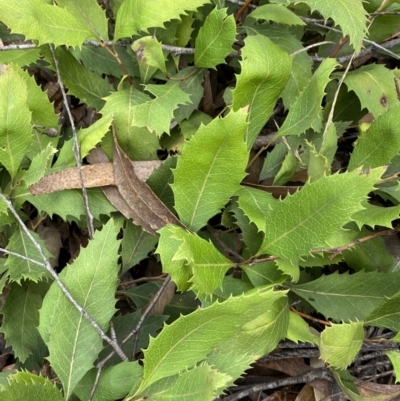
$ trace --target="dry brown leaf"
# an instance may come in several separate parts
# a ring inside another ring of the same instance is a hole
[[[167,285],[164,290],[154,304],[149,314],[156,315],[162,315],[166,306],[168,306],[172,300],[176,290],[176,286],[174,282],[170,281]],[[143,313],[147,308],[154,298],[154,294],[150,299],[148,303],[141,308],[142,312]]]
[[[77,189],[81,188],[81,184],[79,176],[79,171],[77,167],[72,167],[48,175],[44,177],[29,188],[31,195],[38,195],[50,193],[68,189]],[[113,166],[106,157],[106,162],[91,165],[83,166],[82,171],[83,181],[86,188],[101,187],[111,185],[115,185]],[[160,166],[162,162],[156,160],[154,161],[136,161],[131,163],[138,178],[143,181],[146,181],[154,169]]]
[[[132,165],[131,161],[119,146],[114,135],[114,152],[113,161],[115,182],[121,196],[131,209],[133,217],[133,222],[142,226],[144,230],[152,234],[156,235],[156,231],[163,227],[169,223],[175,224],[183,227],[182,223],[175,216],[160,200],[154,193],[149,186],[138,178]]]

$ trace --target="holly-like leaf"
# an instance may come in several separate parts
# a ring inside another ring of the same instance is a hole
[[[259,231],[264,231],[266,222],[266,215],[268,210],[272,210],[275,205],[278,201],[269,193],[253,188],[246,187],[242,186],[236,194],[238,197],[238,204],[248,218],[251,222],[255,223]]]
[[[105,98],[106,103],[100,111],[104,116],[108,114],[113,115],[113,120],[118,141],[121,147],[131,160],[153,160],[157,158],[157,150],[159,147],[159,142],[156,135],[149,135],[147,127],[139,127],[132,125],[132,115],[134,107],[147,102],[152,101],[150,97],[132,87],[115,92]],[[103,140],[102,144],[102,148],[111,158],[113,146],[111,135]]]
[[[39,321],[39,310],[42,304],[43,298],[49,286],[48,282],[42,281],[37,283],[27,280],[23,280],[20,284],[12,283],[9,286],[8,293],[1,311],[3,315],[3,320],[1,328],[4,333],[7,340],[7,344],[13,348],[13,352],[20,362],[25,362],[28,357],[38,346],[38,342],[40,338],[37,328]]]
[[[67,49],[61,47],[54,50],[58,61],[61,77],[65,86],[68,87],[69,93],[79,98],[81,103],[85,103],[89,106],[100,110],[104,104],[104,97],[108,96],[113,91],[113,87],[108,81],[97,74],[84,67]],[[48,49],[42,49],[42,53],[44,54],[47,61],[53,66],[54,62],[51,54]]]
[[[266,37],[259,35],[247,37],[244,41],[245,45],[242,49],[241,74],[237,78],[236,88],[233,92],[233,110],[237,111],[241,108],[249,106],[249,125],[246,134],[246,143],[250,149],[259,133],[259,132],[271,115],[278,99],[290,76],[291,64],[291,59],[288,54]]]
[[[8,377],[9,382],[9,386],[1,386],[0,393],[1,398],[8,401],[16,401],[32,399],[43,400],[61,401],[65,400],[61,392],[53,382],[42,376],[38,376],[28,372],[18,372]]]
[[[386,299],[375,308],[365,319],[365,324],[371,326],[375,326],[387,328],[396,332],[400,332],[400,306],[399,308],[400,292]]]
[[[295,14],[282,5],[272,4],[265,4],[258,7],[249,14],[248,18],[260,19],[269,21],[273,21],[280,24],[295,25],[305,25],[305,22]]]
[[[306,86],[311,78],[312,74],[312,61],[306,52],[302,51],[303,47],[303,43],[293,34],[288,30],[286,26],[273,24],[261,24],[257,21],[251,18],[247,18],[241,28],[249,35],[262,35],[267,37],[274,43],[279,44],[279,47],[291,55],[292,63],[290,71],[290,77],[281,95],[285,108],[289,109]],[[297,53],[293,57],[292,53]]]
[[[80,155],[82,159],[88,155],[90,150],[94,149],[96,146],[106,134],[108,132],[113,119],[113,114],[108,114],[110,115],[104,116],[89,127],[80,130],[79,133]]]
[[[70,397],[74,388],[84,375],[91,368],[103,346],[101,337],[88,320],[87,321],[65,296],[57,284],[53,283],[43,301],[43,305],[40,311],[40,324],[38,329],[50,352],[49,360],[63,385],[65,400]],[[115,293],[117,285],[119,267],[117,263],[119,243],[116,239],[117,229],[112,219],[103,227],[102,231],[97,231],[87,247],[81,250],[77,259],[60,273],[60,278],[66,286],[72,296],[88,313],[103,330],[107,330],[109,322],[115,312]]]
[[[157,401],[161,401],[167,399],[179,399],[182,401],[189,401],[193,400],[200,401],[208,401],[215,398],[217,394],[217,389],[227,387],[231,377],[218,370],[211,364],[203,362],[199,366],[195,366],[191,369],[185,371],[178,375],[161,380],[157,382],[139,394],[132,400],[146,399],[148,398]]]
[[[20,204],[25,201],[29,201],[37,208],[39,212],[44,211],[50,216],[56,214],[65,220],[78,222],[85,217],[85,212],[83,204],[83,200],[82,191],[77,189],[68,190],[37,196],[33,196],[27,188],[22,186],[15,189],[15,199]],[[109,202],[102,192],[101,188],[91,188],[87,190],[90,208],[94,218],[100,220],[101,215],[109,215],[117,209]]]
[[[364,204],[364,209],[361,210],[352,215],[352,218],[356,223],[361,230],[362,225],[367,225],[371,227],[380,226],[392,228],[392,222],[399,217],[400,213],[400,205],[389,207],[381,207],[377,206],[367,203]]]
[[[58,151],[49,144],[41,153],[36,154],[33,158],[28,170],[21,170],[18,172],[17,179],[25,181],[26,185],[29,186],[39,181],[45,174],[52,160],[52,156]]]
[[[10,280],[20,283],[24,279],[28,279],[37,282],[45,277],[49,277],[49,274],[43,266],[33,263],[31,260],[37,260],[39,263],[43,263],[42,257],[38,250],[21,227],[17,227],[9,240],[7,247],[8,250],[15,252],[30,259],[23,259],[17,256],[9,255],[4,265],[9,268],[9,274]],[[43,240],[34,232],[29,232],[33,237],[41,246],[44,253],[47,258],[51,258],[51,255],[44,244]]]
[[[155,99],[150,100],[145,103],[138,105],[132,107],[132,116],[131,125],[139,127],[146,127],[151,132],[155,131],[159,138],[164,132],[169,133],[170,122],[173,117],[173,111],[177,108],[179,104],[184,104],[190,102],[189,96],[176,85],[148,85],[144,88],[155,96]]]
[[[283,292],[266,291],[265,289],[230,298],[221,304],[217,302],[204,309],[198,309],[189,315],[183,316],[169,326],[165,326],[161,333],[155,339],[151,338],[149,347],[144,353],[144,377],[136,394],[140,394],[145,389],[159,380],[179,373],[205,359],[218,345],[235,336],[243,335],[247,337],[249,346],[247,353],[251,353],[251,344],[255,343],[253,334],[267,326],[271,326],[271,319],[276,320],[278,316],[283,314],[283,309],[287,311],[287,301],[282,304],[281,299],[286,297]],[[273,325],[273,331],[279,331],[283,328],[286,332],[287,321],[283,320],[279,324]],[[185,365],[177,364],[175,360],[181,360],[182,357],[185,361]],[[266,315],[265,310],[273,309],[274,313]],[[274,309],[273,305],[278,302],[280,308]],[[255,348],[259,351],[258,345],[254,344]],[[224,326],[224,330],[219,329]],[[197,340],[202,337],[202,341]],[[258,355],[253,355],[256,359]]]
[[[176,229],[173,225],[168,225],[159,231],[160,235],[160,238],[156,252],[160,255],[161,262],[163,267],[163,271],[170,274],[172,279],[176,284],[179,291],[183,292],[188,290],[191,286],[189,281],[192,275],[192,272],[189,266],[185,264],[185,260],[182,259],[178,260],[174,259],[175,254],[178,250],[182,242],[179,238],[175,238],[174,235]]]
[[[161,235],[169,235],[180,242],[176,251],[171,260],[175,262],[180,260],[184,261],[185,267],[191,269],[191,273],[190,282],[194,285],[190,288],[199,295],[210,297],[216,289],[222,287],[222,282],[227,271],[232,267],[233,263],[219,252],[212,243],[201,238],[195,234],[190,233],[177,226],[168,226],[159,231]],[[157,251],[161,256],[165,252],[164,243],[158,247]],[[169,268],[168,264],[163,264],[163,270],[174,272]]]
[[[398,293],[400,282],[400,272],[385,274],[376,272],[366,273],[362,271],[352,275],[344,274],[334,274],[327,276],[322,276],[318,279],[305,284],[297,285],[290,285],[290,289],[296,294],[301,297],[327,318],[331,317],[337,321],[364,320],[377,306],[388,298]]]
[[[135,225],[129,221],[127,221],[123,237],[122,244],[122,265],[123,271],[125,271],[139,263],[142,259],[146,258],[149,252],[153,250],[157,242],[157,237],[150,234],[146,232],[139,226]]]
[[[388,164],[393,157],[399,153],[400,149],[400,106],[397,106],[380,116],[373,122],[369,128],[357,141],[351,156],[348,169],[350,171],[358,167],[371,168]]]
[[[361,104],[362,108],[366,108],[376,118],[395,106],[397,106],[398,102],[396,90],[394,83],[394,76],[393,71],[380,64],[368,64],[349,72],[345,77],[344,82],[347,86],[349,91],[354,91],[356,94]]]
[[[396,351],[385,351],[385,353],[390,360],[391,364],[392,363],[396,378],[395,384],[396,382],[397,384],[400,380],[400,352]]]
[[[316,10],[326,19],[332,18],[335,21],[336,25],[340,25],[343,32],[343,36],[349,35],[351,43],[357,53],[361,50],[362,42],[367,30],[367,22],[366,13],[361,0],[339,0],[333,3],[325,0],[302,0],[302,2],[308,5],[312,11]],[[286,4],[297,3],[297,0],[272,0],[273,3]]]
[[[174,117],[177,122],[181,122],[182,120],[189,119],[193,112],[197,110],[200,102],[202,98],[204,90],[202,86],[205,69],[199,69],[193,66],[190,66],[180,71],[171,78],[178,81],[172,81],[171,84],[175,84],[179,86],[184,92],[188,94],[190,98],[190,102],[186,104],[180,105],[179,108],[174,111]],[[180,127],[182,131],[182,124]]]
[[[312,344],[319,345],[320,340],[319,336],[311,330],[309,325],[296,313],[289,311],[289,323],[287,332],[286,337],[287,339],[292,341],[298,343],[298,341],[304,342],[308,342]]]
[[[234,17],[232,14],[227,17],[227,9],[222,9],[214,8],[208,15],[196,38],[195,47],[195,64],[197,67],[208,68],[216,68],[217,65],[224,63],[225,58],[232,52],[232,46],[236,38],[236,25]]]
[[[104,41],[108,40],[108,22],[104,11],[96,0],[87,0],[78,2],[73,0],[58,0],[57,5],[62,8],[66,9],[72,16],[91,32],[93,38]]]
[[[338,65],[335,59],[329,58],[324,60],[315,72],[306,88],[303,91],[292,106],[287,117],[278,132],[277,137],[291,135],[299,135],[305,132],[307,129],[312,128],[318,132],[322,129],[321,106],[322,99],[325,95],[325,88],[330,79],[329,76],[336,66]]]
[[[327,364],[335,368],[346,369],[352,362],[360,350],[364,339],[364,331],[362,322],[352,322],[354,323],[333,324],[322,332],[319,348],[320,346],[321,357]]]
[[[165,62],[165,56],[163,52],[161,44],[155,36],[144,36],[137,40],[132,44],[132,49],[136,54],[140,61],[151,66],[161,70],[164,74],[168,74],[167,73]]]
[[[363,209],[361,202],[367,199],[368,193],[373,190],[373,186],[379,179],[383,172],[383,168],[378,168],[366,174],[359,171],[322,177],[317,181],[313,183],[308,182],[301,190],[292,195],[286,197],[283,201],[278,203],[270,210],[266,210],[266,224],[264,241],[258,254],[270,253],[291,260],[297,260],[302,256],[308,254],[312,249],[326,246],[326,241],[334,233],[342,230],[343,225],[351,221],[352,214]]]
[[[5,71],[0,76],[0,162],[7,170],[13,179],[14,178],[29,146],[32,138],[32,129],[30,121],[31,119],[31,114],[27,104],[27,89],[25,81],[14,68],[7,67]]]
[[[85,40],[93,35],[87,27],[87,24],[84,25],[69,12],[65,9],[57,6],[48,4],[41,0],[21,0],[16,2],[12,2],[5,0],[0,0],[0,7],[2,11],[1,20],[14,32],[23,34],[28,40],[37,40],[39,45],[48,43],[52,43],[56,46],[76,46],[80,47]]]
[[[185,146],[181,155],[178,159],[177,167],[174,171],[174,183],[171,185],[175,196],[175,208],[184,224],[196,231],[203,227],[212,216],[219,212],[233,194],[239,189],[239,185],[245,174],[248,156],[243,138],[247,125],[245,121],[247,114],[243,109],[236,112],[232,112],[224,118],[216,118],[206,126],[201,126],[197,132]]]
[[[119,8],[117,13],[114,40],[126,37],[130,37],[137,34],[141,31],[147,32],[149,28],[156,27],[164,28],[164,23],[173,19],[180,19],[180,15],[186,15],[185,11],[195,11],[204,4],[209,3],[209,0],[155,0],[150,3],[146,0],[125,0]]]

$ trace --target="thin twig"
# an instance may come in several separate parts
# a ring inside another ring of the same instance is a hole
[[[40,245],[34,238],[30,232],[27,228],[15,209],[11,203],[4,195],[0,193],[0,197],[7,206],[17,220],[21,227],[38,251],[44,262],[44,268],[48,271],[55,281],[63,293],[66,297],[81,314],[85,319],[87,319],[99,334],[103,340],[109,343],[115,351],[121,358],[121,359],[126,360],[127,358],[121,349],[118,344],[113,341],[107,336],[101,328],[88,313],[84,308],[79,305],[77,301],[73,298],[69,291],[64,284],[60,279],[57,274],[51,266]]]
[[[0,252],[1,252],[12,255],[18,257],[22,259],[30,262],[43,267],[45,267],[47,266],[43,263],[25,256],[15,252],[13,252],[3,248],[0,248]]]
[[[133,357],[136,352],[138,334],[143,323],[145,319],[151,311],[157,301],[160,297],[163,292],[171,279],[170,275],[167,275],[163,283],[157,292],[152,300],[148,305],[145,311],[143,312],[141,317],[134,330],[133,330],[125,337],[121,343],[123,346],[132,336],[136,336],[134,345],[133,350]],[[115,350],[112,351],[96,365],[97,371],[96,377],[91,391],[90,397],[88,401],[91,401],[95,393],[100,378],[101,372],[104,367],[105,363],[115,354]]]
[[[73,135],[74,147],[74,153],[78,169],[81,186],[83,196],[83,200],[87,221],[89,238],[93,238],[94,233],[93,216],[90,209],[89,204],[87,192],[86,188],[84,184],[82,172],[82,165],[81,161],[80,148],[77,135],[76,129],[71,112],[69,106],[66,93],[64,87],[61,77],[60,71],[57,58],[52,44],[49,44],[50,51],[51,51],[57,75],[57,79],[60,89],[62,93],[64,106],[67,112],[70,122]]]
[[[155,295],[145,310],[142,314],[140,319],[134,330],[121,342],[124,344],[133,336],[135,336],[133,349],[132,352],[132,356],[134,359],[136,352],[137,346],[139,338],[139,333],[142,325],[145,319],[149,314],[160,297],[168,284],[171,280],[171,276],[168,274],[160,288]]]
[[[275,380],[270,382],[253,385],[249,386],[235,394],[225,397],[223,401],[237,401],[253,393],[266,390],[274,389],[278,387],[303,383],[307,383],[315,379],[324,379],[332,382],[333,380],[327,369],[316,369],[302,375]]]

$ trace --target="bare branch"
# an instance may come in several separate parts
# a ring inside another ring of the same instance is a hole
[[[45,267],[47,266],[43,263],[25,256],[15,252],[13,252],[3,248],[0,248],[0,252],[1,252],[12,255],[18,257],[22,259],[30,262],[43,267]]]
[[[86,188],[84,184],[83,177],[81,169],[82,169],[80,150],[76,129],[71,112],[69,106],[66,93],[64,87],[61,77],[57,58],[55,54],[54,48],[52,44],[49,44],[50,51],[51,51],[57,75],[57,79],[63,98],[63,103],[68,115],[72,129],[74,145],[74,153],[77,164],[83,197],[83,200],[87,221],[89,237],[93,239],[94,231],[93,220],[93,216],[90,210],[89,205],[88,197]]]
[[[126,360],[127,358],[117,343],[108,337],[101,328],[87,312],[84,308],[80,306],[77,302],[72,296],[67,288],[58,276],[51,266],[40,245],[34,238],[23,222],[15,209],[12,204],[4,195],[0,193],[0,197],[7,206],[14,216],[20,225],[23,230],[27,235],[30,240],[37,249],[44,262],[44,268],[48,271],[62,291],[65,296],[82,315],[86,319],[87,319],[100,335],[102,339],[111,345],[116,353],[122,358],[120,359]]]

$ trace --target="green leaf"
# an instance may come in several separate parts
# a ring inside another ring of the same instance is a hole
[[[113,119],[118,142],[123,150],[131,160],[155,160],[157,155],[156,151],[159,147],[159,142],[156,135],[150,135],[147,128],[143,127],[141,128],[131,125],[133,109],[136,106],[150,101],[150,97],[132,87],[114,92],[104,98],[106,103],[100,111],[104,117],[107,114],[113,115]],[[113,147],[111,135],[104,140],[101,147],[106,151],[108,150],[111,156]]]
[[[124,398],[141,380],[143,373],[143,368],[139,365],[138,361],[131,362],[127,361],[123,361],[112,366],[105,368],[101,373],[97,387],[92,401],[109,401]],[[87,373],[75,388],[74,393],[82,400],[88,400],[97,374],[98,373],[97,369],[92,369]]]
[[[242,241],[245,248],[241,255],[244,257],[250,257],[256,254],[261,245],[263,238],[263,233],[259,231],[256,225],[250,221],[243,211],[237,204],[237,202],[231,203],[231,209],[234,215],[235,220],[238,227],[240,228]]]
[[[30,122],[31,118],[31,114],[27,104],[27,86],[25,80],[12,68],[8,67],[4,73],[0,76],[0,162],[7,170],[13,179],[19,168],[21,162],[31,142],[32,137],[31,133],[32,129]]]
[[[17,401],[34,399],[46,401],[61,401],[65,400],[61,392],[53,382],[41,376],[38,376],[28,372],[17,372],[17,373],[9,376],[9,386],[5,387],[2,391],[0,389],[0,397],[5,400],[10,401]]]
[[[332,274],[328,276],[322,276],[318,279],[305,284],[297,285],[289,284],[290,290],[313,306],[317,310],[327,318],[332,318],[338,321],[363,320],[381,303],[390,297],[398,293],[400,286],[400,273],[385,274],[376,272],[366,273],[362,271],[351,275],[345,274]]]
[[[17,175],[17,180],[21,180],[25,181],[26,185],[29,186],[39,181],[45,174],[52,160],[53,155],[58,151],[50,144],[40,153],[36,154],[33,158],[28,170],[20,170]]]
[[[292,195],[287,197],[266,213],[266,224],[264,241],[258,254],[269,253],[290,260],[297,260],[302,256],[308,254],[313,248],[324,247],[328,238],[335,232],[342,230],[343,225],[351,220],[351,215],[362,208],[361,202],[366,199],[373,186],[382,174],[382,168],[370,171],[370,174],[363,174],[358,171],[322,177],[314,183],[308,183],[299,191]]]
[[[15,192],[15,198],[18,202],[22,202],[26,200],[33,204],[37,208],[39,212],[44,211],[50,216],[56,214],[64,220],[78,222],[86,217],[83,202],[82,191],[77,189],[67,190],[36,196],[31,195],[29,191],[24,187],[18,187]],[[87,191],[90,209],[95,219],[100,220],[101,215],[109,215],[117,210],[107,199],[100,188],[89,188]]]
[[[345,369],[352,363],[362,346],[364,335],[363,325],[362,322],[352,322],[354,323],[333,324],[322,332],[319,346],[321,354],[321,358],[330,366],[340,369]]]
[[[78,21],[91,32],[93,38],[97,39],[99,41],[104,41],[108,40],[108,22],[104,11],[96,0],[87,0],[79,2],[72,0],[58,0],[57,3],[58,7],[64,8]]]
[[[286,109],[290,108],[307,85],[312,76],[312,61],[307,52],[303,51],[303,43],[284,26],[273,24],[259,24],[255,19],[247,18],[243,24],[243,28],[248,35],[263,35],[269,38],[273,43],[278,44],[280,48],[284,50],[290,55],[295,52],[296,56],[291,56],[292,62],[290,73],[290,77],[281,95],[284,104]]]
[[[164,27],[164,23],[173,19],[180,19],[180,15],[186,15],[185,11],[194,11],[204,4],[209,3],[209,0],[155,0],[150,3],[146,0],[125,0],[119,8],[117,13],[114,40],[126,37],[130,37],[137,34],[141,31],[147,32],[150,27]]]
[[[155,36],[144,36],[134,42],[131,47],[138,57],[140,61],[148,65],[156,68],[162,71],[166,76],[167,72],[165,62],[165,56],[163,52],[161,44]]]
[[[44,281],[37,283],[32,281],[24,280],[20,284],[12,283],[9,286],[8,293],[1,311],[3,315],[3,320],[1,328],[7,340],[7,345],[12,346],[14,354],[23,364],[28,357],[38,346],[38,342],[40,338],[37,328],[39,321],[39,311],[44,296],[49,287],[48,283]]]
[[[397,106],[398,102],[396,90],[394,83],[394,75],[392,70],[390,70],[383,65],[375,64],[368,64],[349,72],[345,77],[344,82],[347,86],[349,91],[354,91],[356,94],[361,104],[362,108],[366,108],[376,118],[395,106]]]
[[[307,129],[312,128],[318,132],[322,129],[321,103],[325,95],[325,88],[330,80],[329,76],[338,64],[335,59],[329,58],[324,60],[315,72],[307,86],[293,104],[285,121],[278,131],[277,137],[292,135],[299,135],[305,132]]]
[[[67,49],[60,47],[55,50],[56,58],[57,56],[61,76],[64,85],[68,87],[69,93],[77,97],[81,103],[85,103],[89,106],[100,110],[104,104],[104,100],[103,98],[113,91],[113,87],[108,81],[97,74],[84,67]],[[42,52],[45,56],[46,59],[53,67],[54,63],[51,53],[47,49],[43,49]]]
[[[179,215],[182,222],[196,232],[204,226],[211,217],[220,211],[234,193],[239,189],[239,185],[245,174],[248,156],[243,138],[247,125],[245,121],[247,114],[243,109],[236,112],[232,112],[224,118],[216,118],[206,126],[201,126],[197,132],[187,144],[178,160],[177,167],[174,171],[174,182],[171,186],[175,196],[175,208]]]
[[[306,25],[305,22],[294,13],[285,7],[281,5],[271,4],[266,4],[258,7],[249,14],[248,18],[260,19],[264,20],[271,21],[281,24],[294,25]]]
[[[169,133],[170,122],[173,117],[173,111],[177,108],[179,104],[184,104],[190,102],[189,96],[185,93],[176,85],[146,85],[145,89],[149,92],[156,96],[155,99],[150,100],[145,103],[133,106],[132,109],[132,118],[131,125],[139,127],[146,127],[151,132],[155,131],[159,138],[164,132]]]
[[[320,341],[320,336],[314,333],[312,328],[296,313],[289,311],[289,323],[286,338],[296,343],[297,345],[298,341],[304,342],[308,342],[312,344],[319,345]]]
[[[37,40],[39,45],[53,43],[56,47],[63,45],[67,46],[80,47],[84,41],[92,35],[89,29],[79,21],[69,12],[65,9],[54,5],[50,5],[41,0],[20,0],[16,2],[12,2],[5,0],[0,0],[0,7],[2,11],[1,20],[4,23],[14,32],[23,34],[28,40]]]
[[[20,283],[24,279],[28,279],[37,282],[45,277],[49,277],[49,274],[44,267],[22,258],[12,255],[8,255],[5,265],[9,270],[9,274],[10,280]],[[38,250],[21,227],[18,226],[10,238],[6,248],[10,251],[15,252],[27,258],[35,260],[41,263],[44,263],[42,257]],[[51,257],[50,253],[47,249],[42,239],[34,232],[30,232],[34,239],[38,242],[47,258]]]
[[[134,266],[147,257],[148,253],[153,250],[158,240],[158,238],[144,231],[141,226],[135,226],[130,220],[126,220],[126,227],[124,230],[123,239],[121,244],[122,246],[122,269],[125,271]]]
[[[236,25],[234,17],[231,13],[228,17],[226,8],[219,9],[215,7],[207,16],[203,26],[200,29],[195,42],[195,66],[203,68],[216,68],[217,65],[225,63],[225,58],[233,51],[232,46],[236,39]]]
[[[288,276],[284,274],[278,268],[274,262],[266,262],[262,263],[259,263],[253,266],[242,266],[244,272],[255,288],[262,286],[272,286],[281,284],[287,280]]]
[[[400,119],[399,114],[400,110],[400,106],[397,106],[380,116],[372,123],[370,127],[357,141],[350,159],[348,170],[352,170],[358,167],[371,168],[388,164],[393,157],[399,153],[400,149]]]
[[[249,149],[259,134],[260,129],[263,127],[271,115],[278,99],[290,76],[291,64],[291,59],[288,54],[277,46],[268,38],[259,35],[247,37],[244,41],[245,45],[242,49],[241,74],[237,76],[237,82],[235,90],[233,92],[233,110],[237,111],[241,108],[249,106],[249,125],[246,134],[246,142]]]
[[[365,324],[371,326],[375,326],[387,328],[396,332],[400,332],[400,306],[399,308],[400,293],[398,293],[386,299],[375,308],[365,319]]]
[[[191,272],[189,281],[193,284],[191,289],[199,295],[210,296],[218,288],[222,287],[222,282],[226,273],[232,266],[233,262],[225,257],[216,249],[212,243],[205,240],[196,235],[188,232],[177,226],[167,226],[159,230],[161,236],[169,236],[181,242],[175,246],[175,251],[169,262],[163,263],[163,269],[171,273],[171,278],[175,281],[173,273],[177,261],[182,261],[186,268],[190,268]],[[156,250],[165,261],[164,251],[169,254],[169,250],[165,250],[164,242]],[[172,261],[172,267],[169,266]]]
[[[31,64],[36,62],[40,57],[40,50],[37,48],[31,48],[33,49],[28,49],[8,51],[2,51],[0,54],[0,64],[10,64],[12,63],[21,67],[25,66],[29,66]]]
[[[193,112],[197,111],[201,100],[202,99],[204,90],[202,86],[205,70],[203,69],[199,69],[193,66],[190,66],[180,71],[171,78],[179,80],[177,81],[170,81],[170,84],[174,84],[179,86],[184,92],[188,94],[190,98],[190,102],[186,104],[182,105],[174,111],[174,117],[177,122],[180,122],[185,119],[189,119]],[[182,131],[182,124],[180,127]],[[198,113],[202,113],[199,110]]]
[[[328,2],[324,0],[302,0],[302,2],[308,5],[312,11],[317,10],[323,16],[325,20],[331,18],[335,21],[336,25],[340,25],[343,32],[343,36],[349,35],[351,43],[357,53],[361,50],[362,42],[367,30],[367,22],[366,13],[361,0],[339,0],[335,2]],[[297,3],[297,0],[273,0],[272,3],[286,4]]]
[[[190,267],[186,264],[184,260],[174,260],[174,257],[182,242],[179,238],[174,238],[175,227],[171,225],[167,225],[160,230],[160,238],[156,252],[160,255],[161,262],[163,267],[163,272],[169,273],[176,285],[178,290],[182,292],[187,291],[190,287],[190,283],[189,281],[192,275]]]
[[[148,398],[155,401],[174,400],[178,399],[181,401],[208,401],[214,399],[217,394],[216,390],[221,387],[226,387],[230,377],[207,364],[203,362],[200,366],[196,366],[189,370],[184,371],[175,377],[162,380],[154,384],[142,392],[136,397],[130,398],[132,401],[146,399]]]
[[[399,397],[400,391],[396,391],[398,386],[392,386],[394,390],[390,391],[377,392],[377,395],[371,397],[367,395],[371,394],[369,393],[366,395],[360,395],[360,391],[363,394],[357,387],[355,383],[359,382],[357,379],[349,374],[348,371],[340,371],[333,369],[331,369],[332,374],[339,385],[348,398],[353,401],[383,401],[394,400]]]
[[[385,351],[386,356],[388,357],[393,366],[394,371],[396,378],[395,384],[396,382],[397,384],[400,380],[400,352],[396,351]]]
[[[95,149],[96,145],[100,143],[102,139],[106,134],[108,132],[113,119],[113,115],[104,116],[91,125],[90,127],[81,129],[79,133],[80,155],[82,159],[88,155],[90,150]]]
[[[57,284],[53,283],[43,301],[43,305],[40,311],[40,324],[38,329],[50,352],[49,360],[63,385],[65,400],[69,398],[74,388],[93,364],[102,348],[102,340],[89,321],[84,318],[65,296]],[[117,263],[119,243],[116,239],[117,231],[114,221],[110,219],[100,232],[96,232],[93,239],[86,248],[82,249],[78,257],[73,264],[65,268],[59,276],[69,290],[73,298],[81,305],[103,330],[107,330],[109,322],[115,312],[115,293],[117,286],[119,268]]]
[[[272,194],[259,190],[259,189],[242,186],[236,193],[238,197],[238,203],[240,207],[251,222],[255,223],[259,231],[265,231],[265,227],[267,211],[272,210],[279,201],[273,198]]]
[[[137,393],[138,395],[152,384],[163,378],[172,376],[185,370],[185,366],[190,367],[201,361],[220,344],[240,333],[251,338],[250,326],[245,330],[245,325],[264,315],[266,311],[272,307],[274,303],[285,297],[284,293],[263,290],[259,290],[236,297],[230,298],[221,304],[217,302],[204,309],[198,309],[189,315],[182,317],[163,329],[156,339],[151,338],[149,347],[144,353],[144,378]],[[276,329],[280,330],[282,327],[286,331],[286,326],[282,321],[282,325],[276,324]],[[260,328],[271,323],[271,321],[260,322]],[[177,364],[176,360],[184,360],[185,364]],[[253,324],[252,329],[256,330],[257,325]],[[287,312],[287,302],[284,307]],[[224,326],[224,330],[219,329]],[[199,338],[204,339],[199,342]]]
[[[48,92],[42,90],[35,80],[34,76],[29,75],[29,73],[19,68],[12,66],[9,68],[13,68],[25,82],[27,87],[27,101],[28,107],[32,114],[31,119],[33,124],[44,132],[47,128],[58,128],[58,115],[55,114],[54,109],[54,105],[49,100]],[[48,145],[51,140],[47,135],[39,134],[43,140],[41,142],[42,146],[39,150],[33,149],[38,152],[44,149]],[[53,145],[56,147],[58,138],[55,138]],[[30,155],[32,150],[32,145],[30,145],[28,155]]]
[[[352,215],[352,218],[356,223],[361,230],[362,225],[367,225],[374,228],[377,225],[385,227],[392,228],[392,222],[398,218],[400,214],[400,205],[389,207],[381,207],[373,205],[369,203],[364,203],[364,209],[359,211]]]

